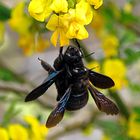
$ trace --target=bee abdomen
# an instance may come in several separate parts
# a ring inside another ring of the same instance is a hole
[[[88,93],[86,90],[84,93],[80,94],[75,94],[77,95],[73,94],[71,95],[67,103],[66,109],[70,111],[72,111],[80,109],[86,105],[88,100]]]

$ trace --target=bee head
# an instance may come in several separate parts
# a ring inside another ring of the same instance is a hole
[[[65,53],[64,54],[64,59],[68,62],[77,62],[81,61],[82,57],[82,54],[79,48],[77,47],[75,47],[71,45],[69,46],[68,47]]]

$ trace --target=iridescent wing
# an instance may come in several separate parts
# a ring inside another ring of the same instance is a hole
[[[34,100],[45,93],[45,92],[55,81],[55,80],[57,77],[61,72],[62,71],[53,71],[53,72],[49,74],[48,78],[39,86],[33,90],[26,96],[25,101],[26,102]]]
[[[89,79],[94,86],[100,88],[104,89],[109,88],[115,85],[113,80],[109,77],[102,74],[100,74],[96,72],[89,70],[88,71],[89,75]]]
[[[64,95],[62,97],[58,103],[56,107],[51,113],[48,118],[47,122],[46,123],[46,127],[51,128],[49,127],[53,127],[59,123],[62,119],[64,115],[66,105],[68,100],[70,96],[71,90],[71,86],[69,86],[69,87],[66,91]]]
[[[115,113],[115,115],[119,113],[119,109],[118,108],[115,104],[116,103],[114,103],[109,99],[106,97],[100,92],[96,89],[89,83],[89,84],[88,88],[97,106],[99,110],[108,114],[114,115]]]

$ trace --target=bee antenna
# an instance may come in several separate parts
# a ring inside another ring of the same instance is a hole
[[[99,66],[96,66],[90,69],[88,70],[92,70],[98,68],[99,68]]]
[[[96,52],[93,52],[89,54],[85,56],[84,57],[84,58],[88,57],[94,54]]]

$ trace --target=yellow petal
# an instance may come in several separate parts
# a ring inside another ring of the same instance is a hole
[[[52,2],[52,0],[31,0],[29,5],[28,10],[31,16],[35,18],[35,19],[39,21],[43,21],[51,14],[52,10],[51,11],[50,6]]]
[[[59,24],[59,17],[55,14],[53,14],[50,18],[46,26],[46,28],[52,31],[54,31]]]
[[[48,130],[45,126],[45,125],[40,124],[40,122],[33,116],[25,116],[25,120],[31,127],[30,126],[31,131],[30,132],[31,140],[44,140],[48,132]]]
[[[59,15],[53,14],[47,24],[46,27],[50,30],[54,31],[53,35],[52,33],[51,41],[54,46],[57,46],[57,44],[59,41],[60,38],[60,44],[58,45],[67,45],[69,44],[69,40],[66,36],[66,32],[68,27],[68,22],[65,16],[63,15],[57,16]]]
[[[131,13],[133,8],[133,5],[131,3],[127,2],[124,6],[124,8],[123,8],[126,13]]]
[[[68,38],[73,39],[71,38],[76,38],[81,40],[87,38],[88,37],[88,33],[85,28],[85,27],[75,22],[71,23],[71,24],[66,35],[67,35]]]
[[[28,134],[26,129],[22,126],[18,124],[12,124],[10,125],[9,126],[9,134],[11,138],[11,140],[20,140],[18,139],[23,140],[28,140]]]
[[[69,45],[69,40],[66,36],[66,33],[63,31],[61,31],[60,34],[60,46],[62,46]]]
[[[103,73],[108,76],[109,76],[114,80],[115,84],[116,85],[112,88],[114,89],[120,89],[125,86],[127,85],[126,76],[126,67],[123,61],[119,59],[108,59],[103,63],[103,67],[102,70],[103,68]]]
[[[82,0],[77,4],[76,5],[76,18],[79,18],[83,20],[83,25],[88,24],[90,23],[93,17],[93,11],[90,5],[86,2],[84,1],[86,0]]]
[[[0,139],[3,140],[9,140],[9,138],[7,130],[1,127],[0,128]]]
[[[90,3],[88,4],[94,5],[94,8],[97,9],[103,4],[103,0],[88,0],[86,1]]]
[[[19,2],[21,3],[18,3],[12,11],[11,16],[12,17],[19,17],[23,15],[24,14],[23,9],[24,11],[25,3],[23,2]]]
[[[103,36],[102,46],[101,46],[103,49],[106,57],[116,56],[118,53],[118,49],[117,48],[119,45],[119,41],[117,37],[113,35],[106,35],[108,36]]]
[[[87,5],[86,18],[86,20],[85,25],[89,24],[92,20],[93,16],[93,10],[90,5]]]
[[[54,46],[56,47],[58,42],[59,35],[59,31],[57,30],[55,31],[54,32],[51,37],[51,41]]]
[[[12,29],[13,29],[19,33],[21,34],[25,34],[30,31],[29,30],[29,29],[32,23],[31,17],[30,19],[27,15],[26,15],[24,11],[25,5],[25,4],[26,3],[22,2],[20,3],[13,9],[11,13],[11,17],[9,21],[9,23]]]
[[[139,140],[140,138],[140,132],[139,134],[140,126],[140,122],[138,121],[136,121],[140,119],[140,115],[133,112],[130,116],[128,126],[128,131],[127,132],[130,138],[131,137],[133,139]]]
[[[67,0],[54,0],[50,7],[51,7],[51,9],[57,13],[64,12],[64,13],[67,12],[68,8],[68,5]]]

